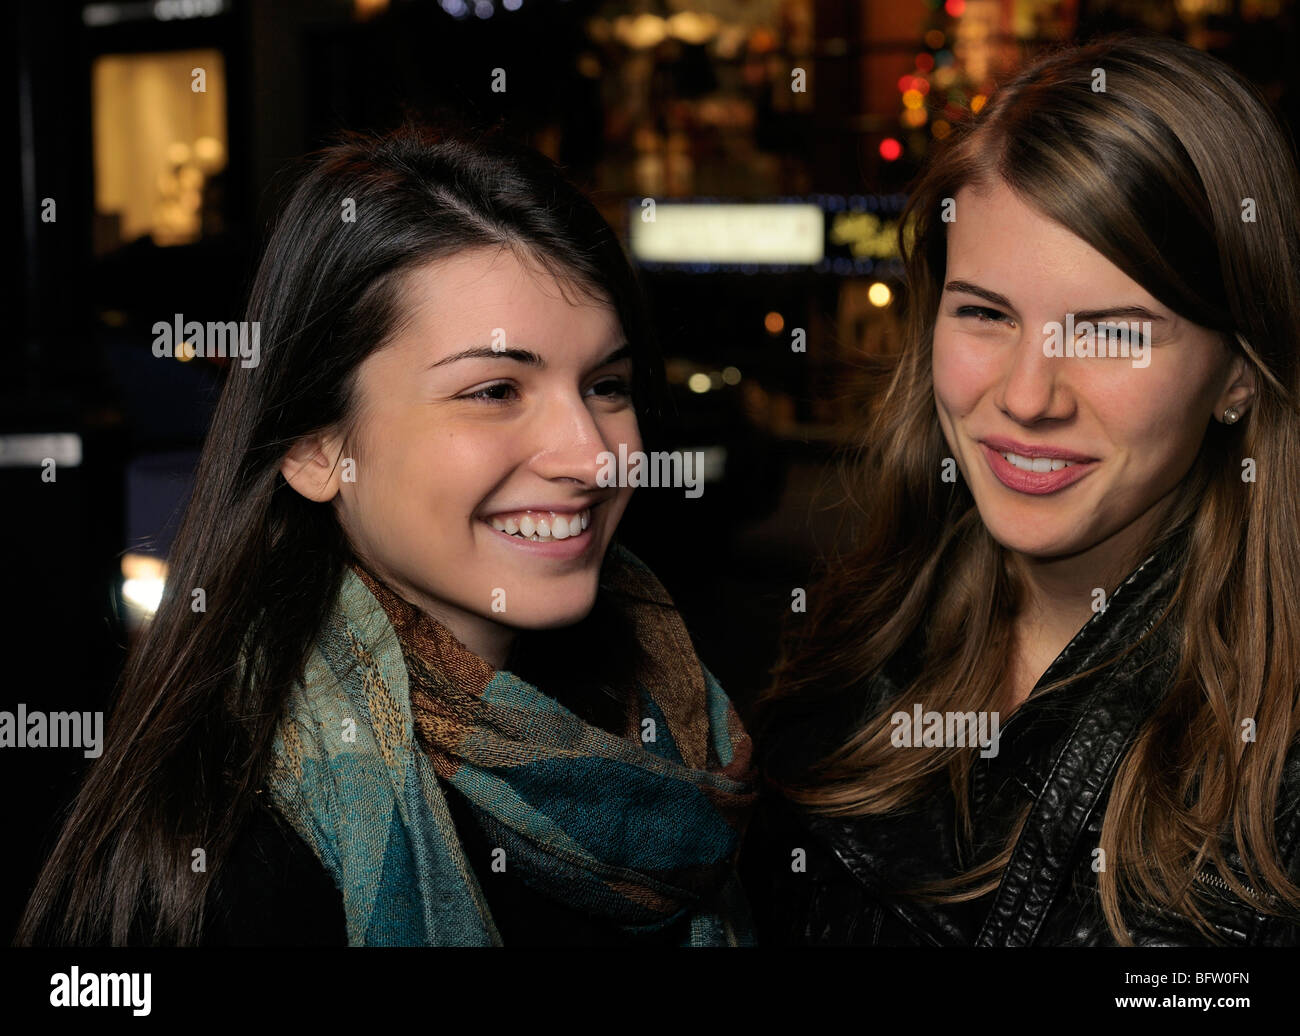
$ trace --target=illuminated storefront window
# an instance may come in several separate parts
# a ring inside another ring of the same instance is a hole
[[[92,67],[95,225],[95,251],[99,255],[146,236],[159,246],[191,243],[219,228],[218,180],[227,163],[226,87],[225,66],[220,50],[205,49],[154,53],[101,55]]]

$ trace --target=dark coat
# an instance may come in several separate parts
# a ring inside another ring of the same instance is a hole
[[[203,945],[268,946],[348,945],[342,896],[324,865],[269,802],[260,802],[234,844],[226,868],[217,876],[208,901],[209,915],[205,922]],[[494,872],[490,867],[491,849],[476,824],[467,802],[448,785],[447,797],[458,832],[505,946],[561,946],[680,945],[688,934],[689,919],[685,918],[650,936],[629,937],[609,921],[591,916],[537,893],[511,872]]]
[[[200,946],[348,946],[343,898],[327,868],[262,793],[236,838],[209,891]],[[458,833],[505,946],[677,946],[689,935],[689,917],[649,935],[629,936],[607,919],[594,917],[542,895],[510,872],[494,872],[490,867],[491,849],[478,828],[468,803],[448,785],[447,796]],[[128,945],[152,945],[150,915],[142,909],[132,926]],[[33,940],[35,945],[56,945],[62,941],[51,937],[49,921]],[[108,946],[106,935],[84,942],[88,946]]]
[[[820,817],[769,795],[746,844],[743,872],[755,910],[759,943],[1001,946],[1114,944],[1100,910],[1094,862],[1105,806],[1119,761],[1168,688],[1174,668],[1173,630],[1169,621],[1119,664],[1046,696],[1031,695],[1003,724],[998,754],[975,762],[972,777],[973,845],[961,845],[956,835],[955,804],[946,784],[921,806],[900,816],[854,818]],[[1150,557],[1117,589],[1105,611],[1093,616],[1046,671],[1037,687],[1106,659],[1150,630],[1173,589],[1182,557],[1176,542]],[[778,724],[760,745],[766,771],[789,776],[825,754],[896,698],[911,672],[901,657],[858,689]],[[1235,897],[1208,865],[1198,877],[1213,902],[1207,913],[1224,942],[1240,945],[1300,945],[1300,920],[1273,919]],[[1025,806],[1031,811],[998,888],[978,900],[950,905],[920,902],[893,893],[905,884],[950,877],[996,853]],[[1300,883],[1300,747],[1299,741],[1288,756],[1276,824],[1279,847],[1292,882]],[[1139,945],[1206,945],[1210,940],[1179,916],[1128,906],[1124,912],[1132,940]],[[1230,837],[1225,843],[1225,860],[1248,886]],[[794,850],[806,850],[806,873],[791,870]]]
[[[209,892],[203,944],[226,946],[274,945],[278,946],[347,945],[346,924],[341,892],[314,852],[276,812],[265,793],[258,796],[259,803],[235,840],[226,867],[216,876],[214,889]]]
[[[342,898],[326,868],[262,795],[226,855],[225,865],[215,874],[208,894],[200,946],[276,946],[347,945]],[[127,946],[151,946],[154,915],[148,906],[140,906],[129,929]],[[36,946],[64,945],[58,922],[67,901],[48,914],[31,941]],[[76,944],[101,948],[112,945],[107,931],[102,930]]]

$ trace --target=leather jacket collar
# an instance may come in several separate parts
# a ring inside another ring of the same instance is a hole
[[[1154,552],[1116,589],[1105,610],[1094,614],[1047,669],[1031,694],[1002,727],[997,755],[975,760],[971,788],[976,841],[965,846],[956,835],[955,805],[944,781],[922,806],[900,815],[845,819],[805,813],[804,822],[834,853],[855,878],[924,940],[935,944],[1026,945],[1033,943],[1062,885],[1068,881],[1091,820],[1104,806],[1118,762],[1168,688],[1176,659],[1170,622],[1157,624],[1177,584],[1186,541],[1180,535]],[[891,889],[951,876],[988,857],[1003,844],[1012,823],[1026,807],[1030,813],[996,892],[965,903],[922,902],[888,893]],[[856,711],[859,723],[898,696],[906,662],[891,664],[869,681],[865,705],[859,696]],[[823,752],[844,739],[851,730],[843,707],[821,711],[820,736],[803,742]],[[1048,683],[1087,671],[1128,649],[1119,661],[1048,694],[1039,693]]]

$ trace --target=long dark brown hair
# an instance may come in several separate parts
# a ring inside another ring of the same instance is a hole
[[[1217,333],[1254,370],[1259,391],[1239,425],[1211,422],[1198,456],[1176,491],[1159,533],[1132,562],[1178,535],[1188,536],[1185,571],[1161,620],[1177,630],[1178,665],[1170,690],[1117,767],[1100,842],[1112,865],[1099,874],[1100,903],[1116,941],[1128,943],[1122,907],[1133,898],[1187,916],[1212,938],[1192,878],[1210,861],[1243,899],[1258,903],[1223,864],[1222,838],[1234,840],[1252,884],[1294,911],[1300,896],[1279,862],[1274,828],[1284,762],[1300,727],[1300,487],[1295,461],[1300,445],[1297,345],[1300,336],[1300,188],[1289,140],[1253,88],[1220,61],[1167,37],[1123,36],[1047,53],[1010,79],[977,114],[959,126],[912,187],[900,234],[907,278],[903,346],[891,362],[850,464],[848,488],[862,524],[854,550],[831,560],[803,622],[794,622],[762,711],[766,738],[779,737],[782,717],[879,671],[908,643],[916,645],[915,674],[905,691],[810,772],[777,780],[781,793],[817,811],[846,816],[882,814],[936,792],[955,794],[961,827],[970,838],[969,749],[904,754],[891,747],[890,715],[923,692],[927,707],[942,711],[997,710],[1014,644],[1012,623],[1024,593],[1006,553],[983,525],[968,487],[937,479],[947,448],[938,420],[932,376],[932,339],[946,265],[946,228],[940,209],[963,186],[1003,182],[1028,204],[1079,236],[1177,314]],[[996,887],[1023,824],[1023,816],[1001,853],[941,887],[946,899],[973,899]],[[1254,484],[1241,480],[1246,457],[1261,474]],[[1255,721],[1257,741],[1241,738],[1244,719]],[[1256,223],[1242,220],[1246,198],[1255,200]],[[1105,91],[1094,90],[1094,69],[1105,69]]]
[[[172,549],[165,592],[149,629],[121,675],[103,754],[91,767],[27,905],[15,942],[193,944],[202,938],[207,894],[267,772],[277,719],[340,585],[351,552],[331,506],[311,503],[287,485],[280,462],[296,439],[330,426],[352,427],[357,367],[392,334],[400,318],[401,280],[413,268],[471,247],[515,248],[567,284],[614,307],[633,357],[632,395],[644,441],[655,437],[662,372],[652,350],[637,281],[617,238],[593,204],[544,156],[492,134],[442,133],[411,123],[383,135],[349,134],[309,158],[273,228],[251,290],[246,319],[261,322],[261,361],[251,369],[233,362],[197,469],[195,488]],[[195,875],[191,853],[203,847],[210,869]],[[203,588],[207,611],[191,610],[191,591]],[[355,220],[343,219],[345,198],[353,201]],[[609,638],[583,639],[586,651]]]

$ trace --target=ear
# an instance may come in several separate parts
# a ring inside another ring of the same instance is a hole
[[[1244,417],[1249,404],[1257,392],[1257,382],[1254,367],[1244,356],[1237,352],[1233,357],[1229,375],[1226,382],[1226,387],[1217,400],[1215,416],[1218,420],[1228,407],[1234,408]]]
[[[334,498],[338,494],[341,476],[339,460],[342,454],[342,438],[329,432],[318,432],[300,438],[291,448],[282,460],[280,469],[287,482],[304,497],[315,502],[324,503]]]

